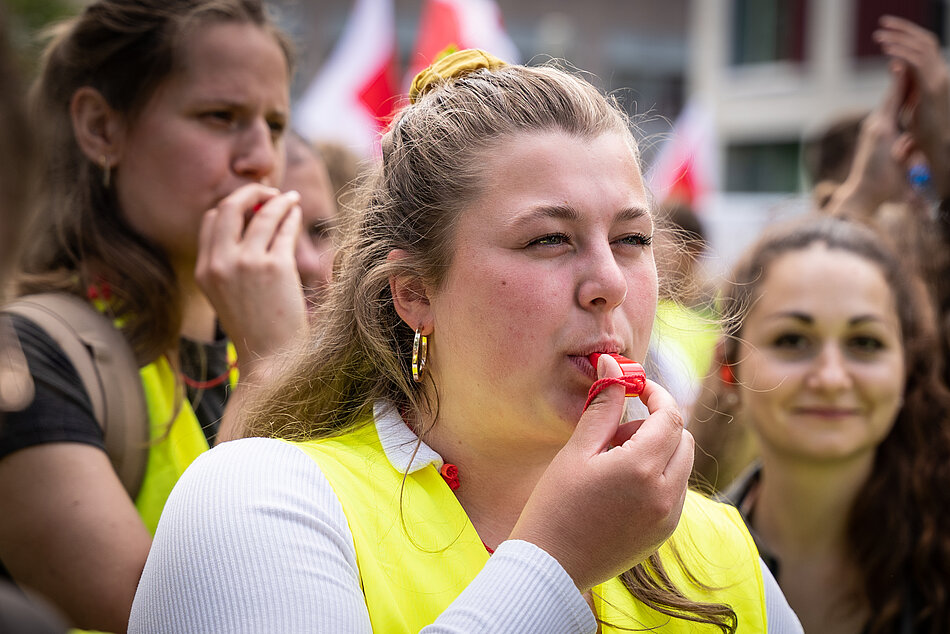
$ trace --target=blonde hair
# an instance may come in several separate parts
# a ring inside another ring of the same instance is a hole
[[[334,278],[307,345],[297,352],[281,379],[266,387],[250,400],[246,435],[302,440],[340,435],[371,419],[372,405],[381,398],[389,401],[415,421],[425,420],[425,412],[437,412],[437,403],[428,402],[426,393],[438,394],[409,379],[413,331],[395,312],[389,284],[390,276],[408,275],[438,289],[452,262],[456,222],[463,210],[485,189],[485,164],[513,136],[557,131],[588,140],[610,132],[626,139],[635,162],[640,158],[628,119],[619,107],[584,79],[553,66],[533,67],[506,65],[499,68],[480,68],[459,76],[440,77],[397,115],[382,140],[382,161],[369,176],[360,193],[359,211],[346,228]],[[697,603],[689,600],[671,585],[657,554],[621,577],[633,596],[669,616],[717,625],[725,631],[734,630],[735,614],[728,606]],[[388,254],[398,248],[408,255],[398,261],[387,261]]]

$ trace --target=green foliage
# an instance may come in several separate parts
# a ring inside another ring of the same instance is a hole
[[[76,14],[82,6],[74,0],[5,0],[6,9],[8,16],[13,23],[32,32],[56,20]]]
[[[3,11],[11,43],[21,61],[24,75],[29,76],[36,67],[42,44],[37,41],[37,34],[48,25],[76,14],[82,9],[83,3],[76,0],[3,0]]]

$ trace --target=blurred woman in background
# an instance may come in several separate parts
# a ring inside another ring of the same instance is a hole
[[[807,631],[835,633],[886,632],[945,632],[950,626],[950,606],[945,599],[950,578],[950,397],[940,378],[939,338],[923,282],[905,268],[882,236],[856,222],[816,216],[769,232],[746,252],[735,269],[724,297],[727,327],[718,391],[720,404],[740,415],[756,440],[761,461],[725,493],[739,507],[762,553]]]

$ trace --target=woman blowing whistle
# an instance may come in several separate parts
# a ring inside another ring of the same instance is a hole
[[[477,50],[451,54],[417,77],[407,106],[383,138],[383,159],[363,192],[363,209],[347,231],[338,270],[317,320],[318,331],[292,367],[254,400],[247,439],[223,445],[193,465],[169,500],[133,608],[131,631],[590,632],[642,627],[671,632],[800,631],[736,512],[686,490],[694,446],[668,393],[648,380],[640,397],[650,411],[646,420],[623,422],[624,388],[610,384],[584,409],[589,390],[597,377],[621,377],[621,367],[606,354],[593,366],[588,356],[599,351],[641,360],[648,345],[658,294],[652,247],[653,222],[632,136],[622,113],[586,82],[555,68],[512,67]],[[181,593],[182,584],[199,586],[201,593]]]

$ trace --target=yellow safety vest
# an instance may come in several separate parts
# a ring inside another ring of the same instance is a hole
[[[709,372],[720,333],[719,322],[715,315],[698,311],[670,300],[662,299],[658,303],[654,324],[653,337],[658,343],[670,347],[681,355],[691,376],[698,381],[704,378]]]
[[[150,427],[147,465],[135,505],[146,527],[154,535],[163,507],[174,485],[194,459],[209,448],[207,440],[190,404],[183,398],[179,401],[177,414],[175,413],[176,377],[167,359],[163,356],[140,369],[147,407]],[[232,370],[230,380],[233,387],[237,379],[237,370]],[[227,350],[229,359],[236,355],[230,343]]]
[[[375,426],[371,423],[340,437],[293,443],[317,462],[339,498],[353,536],[362,587],[374,632],[416,632],[434,621],[477,575],[490,556],[453,492],[432,464],[406,476],[391,465],[380,443]],[[675,541],[685,570],[670,551],[669,541],[659,550],[667,572],[680,590],[694,600],[729,604],[739,617],[739,633],[766,632],[764,589],[757,550],[736,509],[690,492],[679,525],[670,541]],[[596,611],[605,624],[603,632],[614,632],[621,628],[654,628],[661,632],[719,632],[720,629],[662,615],[634,599],[617,578],[593,589]],[[713,590],[703,590],[690,580],[687,570]]]
[[[176,402],[176,393],[180,389],[176,375],[165,355],[139,369],[145,397],[149,428],[149,440],[147,462],[141,485],[134,503],[143,522],[153,537],[163,508],[176,482],[195,458],[209,449],[207,440],[190,404],[184,396]],[[108,314],[108,301],[97,297],[92,302],[96,309],[103,314]],[[233,343],[227,342],[227,358],[230,364],[236,361],[237,355]],[[232,390],[236,385],[239,375],[236,367],[232,367],[228,377]],[[122,320],[117,318],[112,323],[121,331]]]

